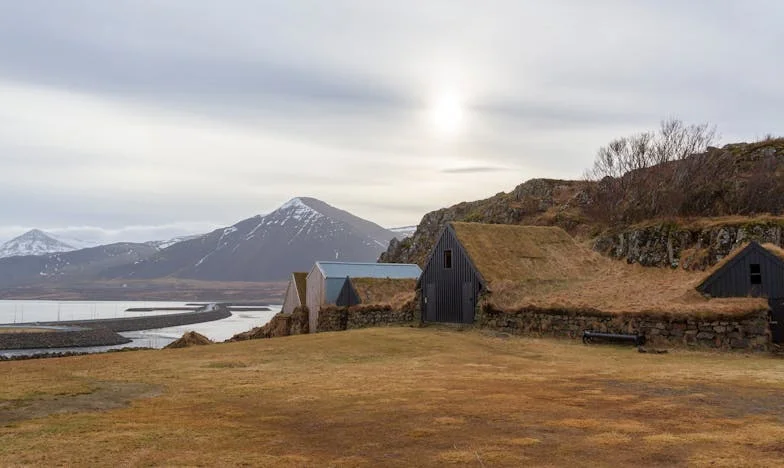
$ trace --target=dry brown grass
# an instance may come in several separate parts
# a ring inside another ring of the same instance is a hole
[[[389,305],[393,307],[400,307],[414,299],[417,279],[411,279],[366,278],[351,278],[351,281],[355,288],[363,304],[370,304]]]
[[[657,268],[648,268],[637,265],[629,265],[623,262],[602,258],[600,267],[590,276],[562,281],[533,281],[525,282],[499,281],[491,284],[492,294],[489,299],[495,306],[505,310],[514,310],[529,307],[573,310],[594,309],[609,313],[690,314],[696,316],[710,316],[719,315],[736,316],[767,309],[767,300],[760,298],[721,298],[707,299],[694,289],[705,278],[705,273]]]
[[[633,225],[632,228],[641,228],[659,225],[663,223],[675,224],[681,229],[688,230],[707,229],[726,226],[738,226],[754,224],[779,224],[784,225],[784,217],[770,214],[762,214],[753,216],[743,216],[739,215],[710,217],[651,219]]]
[[[610,259],[575,241],[562,229],[552,227],[502,225],[490,225],[475,223],[452,223],[456,233],[475,265],[489,284],[490,295],[488,300],[497,308],[503,310],[516,310],[527,308],[574,310],[595,310],[610,313],[690,314],[700,316],[729,315],[741,315],[767,308],[767,304],[763,299],[749,298],[706,299],[694,289],[705,277],[706,273],[644,267]]]
[[[457,332],[435,328],[384,328],[300,336],[180,349],[0,363],[2,374],[15,376],[0,386],[0,465],[187,466],[434,466],[448,464],[468,466],[710,466],[779,466],[784,448],[784,365],[772,357],[678,351],[665,355],[638,354],[634,349],[583,346],[572,342],[515,338],[499,339],[477,332]],[[133,400],[128,406],[106,404],[107,388],[159,389],[160,395]],[[7,420],[8,409],[65,407],[69,412],[49,415],[31,410],[28,419]],[[89,396],[94,396],[96,411],[89,411]],[[56,404],[36,403],[54,399]]]
[[[496,307],[503,310],[514,310],[526,308],[554,308],[570,310],[582,310],[593,309],[609,313],[635,313],[713,315],[741,315],[767,308],[767,304],[763,299],[749,298],[706,299],[694,289],[706,277],[706,273],[644,267],[610,259],[575,241],[562,229],[550,227],[498,225],[485,225],[477,223],[453,223],[454,229],[474,264],[489,283],[491,294],[489,301]]]
[[[489,224],[456,222],[452,224],[458,238],[474,264],[486,281],[490,283],[512,279],[516,281],[552,281],[583,277],[593,272],[601,260],[598,255],[576,243],[573,238],[560,228],[554,227]]]

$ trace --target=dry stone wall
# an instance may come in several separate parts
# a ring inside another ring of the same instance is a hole
[[[594,310],[573,311],[569,310],[528,308],[510,312],[499,310],[484,302],[478,309],[476,326],[517,334],[534,336],[562,337],[575,339],[580,338],[585,330],[600,332],[644,335],[647,342],[653,345],[666,346],[714,348],[729,350],[743,350],[764,351],[772,349],[769,328],[768,310],[762,310],[736,317],[719,316],[704,318],[658,314],[643,314],[631,315],[609,314]]]
[[[763,243],[784,244],[784,220],[768,220],[729,225],[706,227],[685,227],[675,223],[662,223],[645,227],[634,228],[615,233],[604,233],[594,240],[594,249],[616,259],[624,259],[629,263],[638,263],[644,266],[666,267],[703,270],[715,264],[742,243],[754,240]]]
[[[391,325],[409,324],[414,322],[414,304],[408,304],[399,310],[387,305],[364,305],[348,307],[325,307],[320,310],[317,328],[317,332],[334,331]]]

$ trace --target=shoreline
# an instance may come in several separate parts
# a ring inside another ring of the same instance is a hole
[[[0,350],[44,349],[49,348],[70,348],[117,345],[132,342],[128,338],[121,336],[118,332],[125,332],[174,327],[224,319],[232,316],[230,309],[222,304],[209,304],[202,310],[183,313],[148,316],[54,322],[37,322],[13,324],[13,327],[26,327],[31,328],[57,326],[59,330],[43,333],[38,332],[22,333],[0,333]]]

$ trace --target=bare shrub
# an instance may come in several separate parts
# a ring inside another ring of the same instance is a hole
[[[598,150],[592,169],[588,171],[589,178],[593,180],[599,180],[605,177],[619,178],[633,171],[672,161],[684,159],[691,155],[703,152],[717,140],[716,127],[707,123],[687,125],[680,120],[673,118],[661,121],[660,128],[655,132],[645,132],[627,137],[623,137],[612,141]]]

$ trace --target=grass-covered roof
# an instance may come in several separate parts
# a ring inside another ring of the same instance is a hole
[[[585,245],[577,242],[562,229],[554,227],[499,225],[454,222],[451,226],[475,266],[483,277],[491,294],[487,299],[499,308],[509,310],[527,307],[560,308],[569,310],[592,309],[616,313],[689,313],[699,315],[732,315],[767,308],[766,300],[757,298],[736,298],[706,299],[694,289],[701,283],[705,273],[632,265],[602,256]]]
[[[380,304],[396,306],[401,306],[414,298],[416,286],[416,279],[363,278],[351,278],[351,281],[360,298],[362,304]]]
[[[305,305],[306,301],[306,279],[309,272],[294,272],[293,275],[294,283],[296,287],[298,296],[301,304]]]

